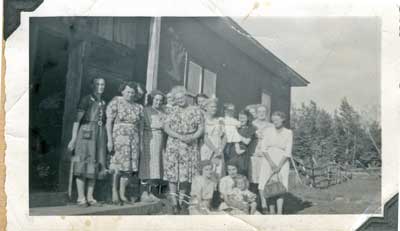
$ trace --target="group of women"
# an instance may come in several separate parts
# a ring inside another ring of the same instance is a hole
[[[191,214],[204,214],[220,212],[255,214],[257,206],[262,213],[275,213],[274,201],[270,202],[263,195],[264,186],[273,175],[287,188],[288,186],[289,162],[292,146],[292,132],[283,126],[286,116],[281,112],[274,112],[271,117],[272,123],[269,122],[269,108],[263,105],[250,105],[236,116],[234,104],[224,104],[224,117],[217,116],[218,99],[199,94],[196,98],[196,105],[188,104],[187,91],[183,86],[176,86],[166,95],[156,90],[148,94],[147,106],[142,106],[139,102],[145,91],[136,83],[122,83],[120,89],[121,96],[116,96],[107,104],[102,98],[106,84],[104,79],[97,78],[92,80],[92,93],[81,99],[68,148],[75,151],[74,171],[78,195],[77,204],[84,206],[98,204],[93,195],[96,179],[102,179],[108,174],[113,174],[112,197],[113,203],[129,203],[126,190],[131,175],[136,174],[143,183],[150,185],[161,180],[168,182],[169,198],[176,213],[186,207]],[[276,198],[277,213],[282,213],[283,199],[280,197]],[[148,190],[143,192],[141,199],[155,196]],[[249,184],[256,186],[249,190]],[[259,207],[256,198],[260,198]]]

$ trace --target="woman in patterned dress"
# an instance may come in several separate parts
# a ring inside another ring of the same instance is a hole
[[[128,183],[128,175],[138,171],[138,166],[139,154],[141,150],[141,139],[143,131],[143,107],[140,105],[134,102],[137,86],[131,82],[121,84],[120,88],[121,96],[116,96],[109,104],[106,111],[107,117],[107,134],[108,138],[107,147],[110,153],[114,150],[114,155],[111,157],[109,169],[114,171],[113,185],[112,190],[112,197],[113,203],[128,202],[128,200],[125,195],[126,187]],[[118,191],[118,179],[120,187]]]
[[[162,109],[162,104],[164,96],[163,93],[157,90],[153,90],[148,97],[148,106],[144,108],[144,134],[143,138],[144,150],[140,154],[140,158],[139,177],[143,182],[144,184],[148,184],[148,188],[147,191],[144,191],[141,198],[147,197],[154,198],[151,192],[151,186],[157,186],[162,178],[162,153],[164,145],[164,140],[165,136],[163,130],[163,120],[165,114]]]
[[[223,151],[226,143],[226,139],[224,126],[223,119],[216,117],[217,108],[218,102],[217,98],[213,98],[207,99],[203,102],[205,113],[204,112],[205,119],[205,128],[203,142],[200,149],[200,156],[201,160],[210,160],[212,163],[212,168],[213,172],[217,175],[218,179],[224,176],[225,174],[224,158]]]
[[[178,207],[182,202],[189,188],[189,186],[193,176],[197,174],[198,157],[199,155],[198,138],[204,133],[204,119],[198,106],[188,106],[186,95],[187,94],[186,89],[182,86],[176,86],[171,91],[175,105],[169,114],[166,115],[166,119],[164,125],[164,130],[168,135],[166,150],[164,157],[164,179],[169,182],[169,188],[171,195],[171,199],[176,211]],[[179,205],[176,197],[178,189],[179,191]]]
[[[104,127],[105,117],[105,102],[101,97],[104,91],[105,85],[105,80],[102,78],[95,78],[92,82],[92,87],[93,93],[82,98],[78,106],[78,110],[76,120],[73,125],[72,138],[68,145],[68,149],[72,152],[75,148],[75,154],[76,160],[74,164],[74,174],[76,177],[76,181],[78,196],[77,201],[78,205],[83,206],[98,204],[93,195],[96,179],[103,179],[106,174],[106,144],[107,140],[106,131]],[[85,198],[85,186],[87,186],[87,194]]]

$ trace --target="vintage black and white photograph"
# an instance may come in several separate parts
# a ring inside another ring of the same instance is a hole
[[[29,22],[29,212],[30,216],[51,215],[195,215],[377,214],[381,213],[381,34],[381,20],[377,17],[258,17],[247,18],[221,17],[30,17]]]

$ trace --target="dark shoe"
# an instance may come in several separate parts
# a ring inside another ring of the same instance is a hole
[[[266,215],[270,214],[268,208],[263,208],[262,207],[261,212],[263,215]]]

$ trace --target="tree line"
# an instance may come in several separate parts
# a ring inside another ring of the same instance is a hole
[[[361,167],[380,166],[381,154],[381,130],[380,123],[377,119],[369,120],[366,112],[362,113],[355,110],[350,104],[346,98],[343,98],[339,106],[333,113],[329,113],[312,101],[308,103],[303,103],[298,107],[293,107],[291,111],[291,125],[294,135],[293,156],[301,160],[304,164],[312,167],[316,165],[321,165],[325,163],[332,162],[351,165],[355,167]]]

